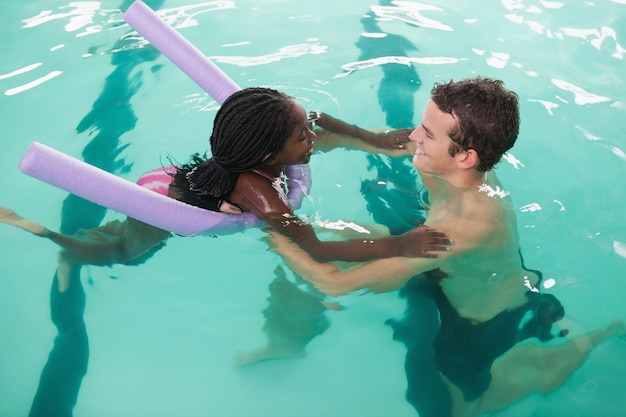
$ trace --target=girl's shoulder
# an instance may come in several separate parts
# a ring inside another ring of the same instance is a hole
[[[293,211],[289,203],[284,187],[278,185],[280,179],[262,175],[251,171],[242,173],[238,176],[236,184],[234,189],[227,198],[228,201],[238,206],[246,211],[251,211],[258,215],[262,213],[270,213],[279,212],[284,213]]]

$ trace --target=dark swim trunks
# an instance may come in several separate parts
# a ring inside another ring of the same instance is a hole
[[[531,291],[527,293],[527,303],[514,309],[502,311],[486,322],[474,323],[460,315],[444,294],[439,282],[443,278],[432,271],[416,283],[419,291],[435,301],[440,317],[440,327],[434,341],[435,352],[434,359],[440,371],[463,392],[465,401],[473,401],[485,392],[491,381],[491,368],[495,360],[520,341],[527,338],[536,337],[543,341],[551,339],[551,328],[553,323],[563,317],[564,311],[560,303],[554,296]],[[530,315],[529,319],[522,323]]]
[[[472,401],[479,397],[489,386],[491,379],[491,367],[495,359],[507,351],[518,341],[519,325],[527,312],[532,308],[534,296],[529,293],[529,303],[514,309],[501,312],[491,319],[487,321],[475,324],[460,316],[444,294],[438,282],[427,280],[421,290],[427,295],[433,298],[436,303],[440,316],[440,329],[434,341],[435,351],[435,361],[440,371],[455,385],[463,392],[465,401]]]

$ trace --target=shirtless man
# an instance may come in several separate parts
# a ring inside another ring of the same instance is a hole
[[[377,260],[344,269],[333,263],[319,263],[285,238],[275,234],[272,240],[291,268],[322,291],[331,295],[340,295],[362,290],[385,292],[401,288],[416,275],[428,272],[423,291],[436,301],[441,323],[435,342],[435,361],[449,390],[451,405],[450,414],[456,416],[476,415],[502,408],[532,392],[548,393],[563,383],[584,360],[591,348],[610,336],[624,334],[624,324],[620,319],[600,330],[573,338],[562,344],[548,346],[517,342],[527,336],[519,337],[518,328],[524,313],[540,305],[537,287],[540,277],[538,273],[525,269],[521,258],[515,213],[508,195],[491,169],[515,143],[520,123],[517,94],[505,89],[501,81],[478,77],[434,86],[422,117],[422,122],[410,135],[411,142],[406,148],[421,176],[427,192],[424,199],[428,210],[425,225],[446,233],[454,240],[453,250],[435,258],[418,258],[398,257]],[[473,363],[467,370],[458,370],[468,363]]]
[[[331,142],[335,146],[343,146],[340,139],[344,137],[351,141],[345,146],[373,150],[378,146],[404,149],[409,129],[377,134],[349,125],[320,112],[307,113],[297,100],[281,92],[269,88],[251,87],[232,94],[223,104],[217,112],[211,137],[211,157],[194,154],[190,162],[174,168],[172,173],[161,173],[161,193],[189,204],[211,210],[234,213],[251,212],[299,244],[319,260],[367,261],[374,258],[400,255],[433,257],[439,255],[429,252],[447,250],[448,242],[444,234],[431,230],[384,238],[376,242],[364,243],[360,240],[331,242],[318,239],[313,227],[296,216],[287,198],[284,171],[288,165],[307,164],[313,153],[316,134],[312,130],[316,124],[324,129],[319,142],[324,143],[338,131],[340,138]],[[93,229],[83,230],[73,235],[67,235],[53,231],[22,217],[8,208],[0,207],[0,222],[18,227],[38,236],[46,238],[61,246],[60,256],[67,262],[75,264],[106,265],[120,264],[133,265],[143,262],[164,246],[171,233],[131,218],[121,221],[115,220]]]
[[[517,96],[503,89],[500,82],[484,79],[472,79],[465,81],[436,86],[423,114],[422,122],[411,134],[405,152],[413,154],[413,163],[420,173],[428,192],[427,199],[428,215],[425,225],[436,228],[454,238],[454,250],[442,253],[438,258],[416,258],[396,257],[367,263],[348,270],[342,270],[334,264],[323,264],[320,271],[312,269],[321,267],[289,246],[281,247],[281,251],[296,270],[303,270],[305,277],[327,294],[340,295],[363,289],[379,292],[390,291],[402,287],[407,280],[419,273],[439,268],[451,277],[441,284],[452,302],[464,316],[474,316],[478,320],[485,320],[503,310],[523,303],[529,286],[533,286],[539,278],[522,268],[514,212],[510,201],[491,168],[515,142],[519,127]],[[485,295],[499,300],[497,305],[486,306],[479,302]],[[493,114],[491,107],[506,108],[506,115]],[[466,291],[468,282],[472,284],[471,294]],[[501,285],[492,285],[497,280]],[[401,149],[394,154],[401,155]]]

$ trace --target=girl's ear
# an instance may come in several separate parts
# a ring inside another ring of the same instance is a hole
[[[464,169],[469,169],[474,168],[478,166],[479,160],[477,152],[473,149],[469,149],[456,155],[459,156],[458,163],[459,168]]]

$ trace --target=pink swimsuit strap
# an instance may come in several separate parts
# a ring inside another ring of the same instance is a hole
[[[275,179],[275,178],[268,174],[262,171],[255,169],[254,169],[250,171],[253,172],[257,174],[270,180],[270,181],[274,181]]]
[[[176,173],[176,167],[171,165],[165,167],[161,167],[145,173],[137,180],[137,184],[152,191],[156,192],[164,196],[168,196],[169,187],[173,180],[172,174]]]
[[[176,173],[176,167],[171,165],[169,166],[161,167],[145,173],[137,180],[137,184],[152,191],[156,192],[168,197],[169,187],[173,180],[172,174]],[[253,172],[273,182],[275,178],[265,172],[258,170],[250,170]]]

